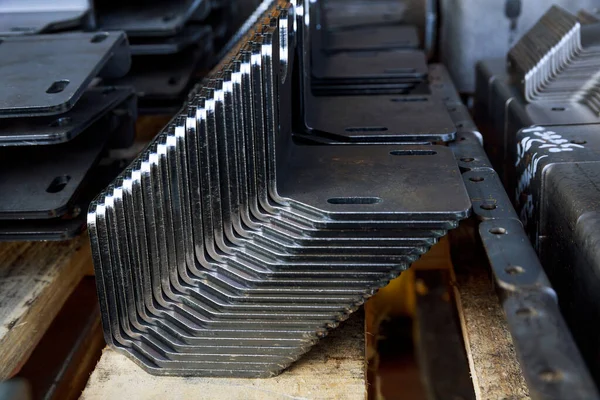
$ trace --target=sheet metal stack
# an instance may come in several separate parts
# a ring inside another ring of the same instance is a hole
[[[307,53],[303,59],[304,70],[309,73],[304,74],[304,123],[307,128],[306,139],[318,142],[418,142],[422,143],[451,141],[455,139],[456,127],[445,103],[444,84],[453,86],[428,67],[426,53],[420,48],[416,27],[402,23],[407,17],[401,3],[388,0],[380,0],[375,2],[352,2],[343,5],[335,2],[317,2],[310,10],[310,28],[304,38]]]
[[[209,19],[221,6],[212,0],[180,0],[174,1],[148,0],[144,1],[134,0],[97,0],[94,7],[95,29],[124,31],[129,38],[132,55],[132,68],[128,75],[120,79],[109,80],[109,84],[133,86],[139,99],[141,113],[148,114],[162,113],[172,115],[178,110],[192,86],[199,81],[195,78],[199,71],[210,68],[208,64],[214,60],[213,50],[214,40],[213,29],[209,23]],[[228,7],[230,2],[224,2]]]
[[[446,146],[418,145],[301,146],[292,141],[292,101],[301,94],[293,79],[298,54],[305,54],[308,2],[301,8],[282,0],[274,3],[240,42],[190,96],[189,104],[155,139],[137,160],[95,200],[90,209],[88,221],[106,341],[152,374],[171,375],[268,377],[281,372],[392,278],[405,269],[469,212],[471,205],[452,151]]]
[[[512,192],[517,180],[514,168],[517,130],[536,124],[543,125],[600,124],[600,109],[597,88],[600,77],[598,70],[600,41],[598,41],[600,24],[590,23],[582,25],[575,16],[553,5],[540,21],[516,44],[508,55],[507,60],[486,60],[477,65],[476,116],[496,134],[486,135],[486,150],[508,187]]]
[[[523,38],[508,55],[508,72],[502,60],[486,61],[478,65],[477,112],[480,120],[489,119],[493,122],[483,133],[497,170],[501,171],[507,191],[514,194],[513,201],[520,218],[558,295],[562,313],[594,378],[600,381],[600,325],[596,322],[600,313],[598,298],[600,283],[597,272],[600,265],[598,249],[600,226],[598,199],[600,183],[600,113],[597,89],[600,70],[598,31],[600,25],[590,13],[580,12],[578,18],[554,6]]]

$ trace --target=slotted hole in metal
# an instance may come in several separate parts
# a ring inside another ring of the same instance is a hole
[[[337,197],[335,198],[330,198],[326,201],[331,204],[342,205],[353,204],[360,205],[377,204],[383,201],[381,198],[377,197]]]
[[[54,94],[62,92],[67,87],[70,82],[69,80],[63,79],[65,80],[54,81],[46,91],[46,93],[50,94]]]
[[[51,193],[57,193],[63,190],[66,186],[70,180],[72,178],[68,175],[63,175],[54,178],[46,190],[46,192]]]
[[[411,156],[418,155],[427,156],[436,155],[437,153],[436,151],[432,150],[394,150],[390,152],[390,154],[396,156]]]
[[[349,127],[345,128],[345,131],[350,132],[381,132],[386,131],[389,129],[387,127],[373,126],[368,126],[364,127]]]
[[[99,43],[104,41],[109,35],[108,33],[105,32],[97,34],[95,36],[94,35],[90,41],[92,43]]]

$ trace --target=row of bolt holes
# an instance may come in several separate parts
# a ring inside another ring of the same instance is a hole
[[[539,378],[545,382],[556,382],[562,378],[562,374],[559,371],[548,369],[539,373]],[[528,307],[524,307],[516,310],[516,315],[520,317],[533,317],[539,314],[537,312],[534,308]],[[524,273],[525,269],[520,266],[512,265],[505,268],[505,272],[509,275],[519,275]],[[489,230],[490,234],[499,235],[503,235],[509,233],[504,227],[494,227]],[[492,204],[482,204],[480,207],[486,210],[492,210],[496,208],[496,206]],[[480,182],[484,181],[484,177],[471,177],[470,180],[474,182]],[[474,160],[473,158],[464,158],[460,161],[466,162],[470,162]]]
[[[539,378],[545,382],[555,382],[561,378],[562,374],[558,371],[548,369],[539,373]],[[525,307],[517,310],[516,315],[520,317],[532,317],[537,315],[537,311],[533,308],[529,307]],[[505,268],[505,272],[509,275],[519,275],[524,273],[525,269],[520,266],[512,265]],[[494,227],[489,230],[489,232],[495,235],[503,235],[508,233],[506,229],[502,227]],[[496,206],[492,204],[484,204],[479,207],[488,210],[492,210],[496,208]],[[484,181],[484,177],[473,177],[469,179],[474,182],[480,182]],[[460,160],[466,162],[474,161],[474,158],[464,158]]]
[[[538,375],[541,380],[549,383],[556,382],[562,378],[562,372],[551,369],[547,369],[540,372]],[[522,317],[532,317],[537,315],[537,311],[529,306],[525,308],[521,308],[516,311],[516,315]],[[519,275],[525,272],[525,269],[520,266],[512,265],[505,268],[505,272],[509,275]],[[500,227],[494,227],[489,230],[490,233],[497,235],[502,235],[507,233],[507,229]],[[485,210],[493,210],[497,208],[497,206],[493,204],[483,204],[479,206]],[[484,177],[473,177],[469,179],[474,182],[480,182],[484,181]],[[469,157],[459,159],[463,162],[471,162],[475,161],[475,158]],[[585,144],[587,141],[579,140],[572,140],[571,143],[578,144]],[[459,141],[465,141],[466,137],[461,137]],[[562,111],[565,109],[559,110],[553,110],[554,111]]]

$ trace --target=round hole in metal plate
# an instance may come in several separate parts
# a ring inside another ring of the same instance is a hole
[[[489,230],[490,233],[497,235],[502,235],[507,233],[507,231],[505,228],[499,227],[494,227]]]
[[[473,177],[469,178],[470,181],[475,182],[481,182],[485,180],[483,177],[477,176],[475,177]]]
[[[567,109],[564,107],[552,107],[551,110],[554,111],[564,111]]]
[[[581,145],[583,145],[587,143],[588,142],[584,140],[580,140],[574,139],[575,140],[571,140],[570,143]]]
[[[481,209],[489,211],[494,210],[498,207],[494,204],[491,204],[487,203],[489,204],[481,204],[480,207]]]
[[[72,123],[72,118],[70,117],[62,117],[57,119],[48,125],[51,127],[63,127],[68,125]]]
[[[436,155],[437,153],[436,151],[432,150],[394,150],[390,152],[390,154],[396,156],[413,156],[418,155],[427,156]]]
[[[383,132],[388,130],[388,128],[387,127],[379,126],[366,126],[364,127],[349,127],[345,128],[346,133],[347,132]]]
[[[63,190],[66,186],[70,180],[72,178],[68,175],[63,175],[54,178],[46,190],[49,193],[57,193]]]
[[[377,197],[338,197],[334,198],[330,198],[326,201],[331,204],[342,205],[364,205],[377,204],[383,201],[381,198]]]
[[[67,87],[70,82],[69,80],[63,79],[65,80],[54,81],[46,91],[46,93],[50,94],[54,94],[62,92]]]
[[[460,161],[465,162],[473,162],[475,159],[471,157],[464,157],[466,158],[461,158]]]
[[[103,42],[107,37],[108,39],[109,34],[105,32],[104,32],[94,35],[90,41],[92,43],[98,43]]]

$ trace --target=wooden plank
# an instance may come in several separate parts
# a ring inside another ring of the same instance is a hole
[[[86,276],[77,286],[65,303],[25,364],[14,378],[24,379],[31,385],[34,399],[57,400],[73,400],[79,397],[105,346],[100,320],[100,314],[96,291],[95,278]]]
[[[334,330],[296,363],[277,377],[266,379],[196,378],[168,377],[157,377],[148,374],[126,357],[110,349],[106,348],[80,399],[88,400],[105,399],[157,399],[161,400],[194,398],[243,400],[284,399],[296,398],[309,399],[325,399],[364,400],[366,396],[366,386],[364,352],[364,314],[360,312],[353,315],[337,329]]]
[[[461,321],[464,340],[477,400],[499,399],[522,400],[529,399],[528,389],[523,376],[504,314],[492,282],[487,261],[482,254],[478,253],[476,245],[468,246],[469,252],[466,260],[455,262],[456,276],[456,283],[455,292],[459,317]],[[471,240],[472,233],[463,235],[462,240]]]
[[[83,275],[85,270],[90,268],[91,257],[87,234],[73,240],[64,242],[20,242],[0,243],[0,361],[0,380],[6,379],[15,374],[27,359]]]

